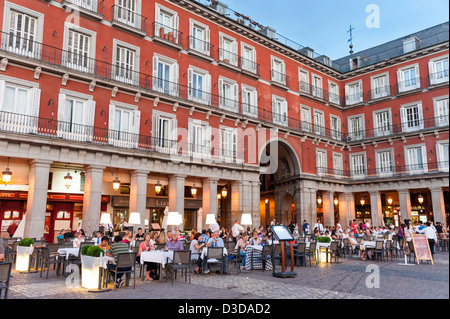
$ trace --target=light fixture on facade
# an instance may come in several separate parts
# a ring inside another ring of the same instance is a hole
[[[6,170],[2,172],[2,179],[4,184],[6,185],[11,182],[11,178],[13,173],[10,171],[9,166],[9,162],[10,158],[8,156],[8,161]]]
[[[118,178],[118,170],[116,176],[116,177],[113,181],[113,190],[117,192],[120,188],[121,183],[119,179]]]
[[[334,205],[337,206],[338,206],[339,202],[338,198],[336,196],[334,199]]]
[[[162,185],[159,180],[158,180],[156,184],[155,185],[155,191],[158,196],[160,194],[162,189]]]
[[[424,202],[424,197],[421,195],[418,196],[418,201],[421,206]]]
[[[364,206],[365,204],[365,200],[363,196],[360,201],[361,206]]]
[[[195,182],[191,188],[191,193],[194,198],[197,194],[198,189],[195,185]]]
[[[321,205],[323,200],[322,201],[322,196],[319,194],[317,198],[317,202],[319,206]]]
[[[222,189],[221,194],[223,198],[226,198],[228,193],[226,186]]]
[[[387,200],[389,206],[392,206],[393,202],[393,200],[390,196]]]
[[[217,199],[220,200],[221,198],[222,197],[220,193],[218,194],[217,195]]]
[[[72,184],[72,180],[73,178],[70,174],[69,169],[67,174],[64,178],[64,184],[67,189],[69,189],[70,188]]]
[[[265,200],[265,201],[266,206],[269,202],[269,199],[267,197]]]

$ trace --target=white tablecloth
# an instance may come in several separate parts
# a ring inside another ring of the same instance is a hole
[[[329,248],[331,245],[331,243],[317,243],[316,248],[316,250],[320,250],[322,248]],[[310,242],[306,242],[306,247],[309,248],[310,246]]]
[[[79,248],[60,248],[59,250],[58,248],[58,253],[62,255],[66,255],[66,259],[68,259],[70,255],[72,255],[76,257],[78,257],[79,252]]]
[[[174,255],[174,251],[169,251],[167,252],[159,250],[155,250],[153,251],[149,251],[141,252],[140,259],[141,265],[145,262],[150,262],[157,263],[161,264],[164,269],[166,263],[167,263],[168,259],[172,260]]]

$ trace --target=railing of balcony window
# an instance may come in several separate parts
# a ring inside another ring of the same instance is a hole
[[[134,11],[124,7],[116,5],[113,5],[112,8],[113,18],[112,22],[119,22],[144,32],[147,32],[147,25],[148,21],[147,18],[139,14]]]
[[[434,174],[445,173],[449,172],[449,161],[441,161],[439,162],[435,162],[410,165],[396,165],[395,167],[392,165],[381,168],[365,168],[361,170],[353,171],[355,170],[345,170],[323,167],[317,167],[317,174],[320,176],[335,179],[375,179],[405,177],[405,176]]]
[[[329,99],[328,100],[329,102],[337,105],[341,105],[341,98],[338,94],[330,93],[329,91],[328,95]]]
[[[412,78],[404,81],[398,82],[396,85],[396,93],[399,94],[410,91],[422,88],[422,78],[420,77],[415,77],[417,78]]]
[[[231,99],[224,96],[217,96],[219,100],[218,103],[219,107],[223,109],[231,111],[237,113],[239,113],[239,99]],[[214,101],[215,97],[213,94],[212,98],[212,102],[214,105]]]
[[[376,88],[369,91],[368,92],[367,96],[369,101],[391,96],[392,87],[390,86],[384,86],[382,87]]]
[[[251,60],[247,59],[243,57],[240,57],[240,67],[244,70],[255,74],[259,76],[260,74],[260,64],[257,63]]]
[[[259,110],[258,106],[253,105],[247,102],[248,103],[243,103],[245,102],[241,103],[242,110],[242,114],[248,116],[257,118],[258,116]]]
[[[299,81],[299,92],[301,93],[310,94],[311,90],[310,92],[310,84],[306,82],[302,81]]]
[[[82,8],[93,12],[102,15],[104,15],[104,0],[62,0],[63,4],[65,2],[76,5]]]
[[[237,67],[239,67],[239,56],[233,52],[220,48],[218,51],[219,61],[227,63]]]
[[[446,83],[446,81],[448,85],[449,79],[449,69],[447,69],[439,72],[433,73],[428,75],[428,84],[429,86]]]
[[[322,100],[327,100],[328,98],[328,92],[322,88],[300,81],[299,87],[301,93],[305,93],[312,96]]]
[[[161,38],[179,45],[183,45],[183,32],[181,32],[175,29],[155,21],[152,25],[152,30],[153,34],[150,36]]]
[[[288,76],[284,73],[279,72],[274,70],[271,70],[271,77],[272,81],[286,86],[289,86],[289,76]]]
[[[214,45],[210,44],[210,43],[205,41],[202,39],[197,38],[193,36],[189,36],[188,39],[189,45],[189,49],[194,50],[208,56],[213,57],[213,55]]]
[[[345,106],[348,106],[358,104],[364,102],[364,93],[362,92],[358,92],[360,93],[353,94],[349,94],[345,96]]]

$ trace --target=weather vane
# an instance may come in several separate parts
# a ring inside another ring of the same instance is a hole
[[[353,35],[352,31],[355,29],[350,25],[350,29],[346,32],[350,34],[350,38],[349,38],[348,42],[350,42],[350,46],[349,44],[350,50],[350,54],[353,54],[354,53],[353,49],[353,45],[352,40],[353,42]]]

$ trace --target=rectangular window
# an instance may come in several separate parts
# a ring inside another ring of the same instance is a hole
[[[116,5],[116,9],[114,13],[117,20],[118,21],[136,28],[140,28],[141,21],[137,11],[137,0],[117,0]]]
[[[236,40],[220,34],[219,39],[220,46],[219,51],[219,60],[232,65],[237,66],[238,66],[238,44]]]
[[[321,150],[317,150],[316,156],[317,160],[316,164],[317,166],[317,173],[320,174],[326,174],[327,172],[327,167],[326,152]]]
[[[80,71],[89,72],[94,71],[88,69],[89,64],[90,52],[90,37],[82,33],[73,30],[69,30],[68,37],[67,55],[65,63],[66,66]]]
[[[158,112],[154,112],[153,117],[153,130],[152,135],[153,145],[158,152],[163,153],[167,153],[176,146],[177,142],[176,140],[177,134],[177,121],[174,115],[166,114],[168,115]]]
[[[415,146],[417,147],[412,147],[406,148],[406,159],[407,169],[410,174],[418,174],[426,172],[427,168],[426,161],[426,150],[425,146]]]
[[[311,113],[311,112],[310,108],[304,107],[302,105],[301,110],[301,128],[306,132],[312,132]]]
[[[345,90],[346,88],[346,101],[347,105],[351,105],[364,102],[363,101],[362,84],[361,82],[357,82],[357,83],[346,85]]]
[[[288,124],[288,120],[287,116],[288,112],[287,101],[281,98],[273,97],[273,104],[272,102],[273,111],[272,109],[273,115],[273,122],[280,125],[287,126]]]
[[[109,120],[109,140],[110,144],[119,147],[130,148],[134,148],[138,146],[139,139],[140,117],[140,112],[132,106],[110,105]]]
[[[333,157],[333,168],[335,177],[337,177],[339,178],[343,176],[342,157],[342,155],[338,154],[334,154]]]
[[[233,162],[237,157],[237,131],[233,129],[226,128],[222,128],[220,131],[221,137],[221,157],[227,162]]]
[[[383,175],[389,175],[393,174],[394,170],[393,168],[392,153],[389,149],[388,151],[383,151],[377,152],[377,164],[378,174]]]
[[[247,46],[243,44],[242,46],[241,55],[241,68],[245,70],[256,74],[258,71],[256,59],[256,52],[255,48]]]
[[[436,122],[436,126],[440,127],[449,125],[449,101],[448,97],[443,99],[435,100],[435,106]]]
[[[286,85],[285,65],[283,61],[272,57],[272,81],[285,85]]]
[[[390,89],[388,85],[388,79],[386,75],[381,75],[383,76],[378,76],[373,78],[372,80],[372,84],[371,99],[377,99],[385,97],[390,95]]]
[[[401,109],[402,128],[404,132],[409,132],[417,130],[423,129],[424,125],[423,119],[422,106],[421,104],[413,104],[415,105],[403,106],[402,105]]]
[[[331,103],[338,104],[339,106],[340,102],[339,87],[337,84],[336,84],[332,82],[329,82],[329,100]]]
[[[32,56],[35,51],[36,30],[37,26],[37,19],[29,15],[20,12],[12,11],[10,13],[9,33],[8,50],[18,54]]]
[[[363,117],[361,116],[357,116],[355,117],[349,118],[349,135],[350,141],[360,140],[364,138],[364,124]]]
[[[323,93],[322,78],[318,76],[312,75],[312,87],[311,85],[312,91],[312,95],[321,99],[323,98]]]
[[[303,93],[310,94],[309,75],[309,73],[308,72],[304,70],[300,70],[299,73],[299,80],[300,78],[299,84],[299,88],[301,93]]]
[[[23,88],[14,86],[6,85],[5,90],[4,97],[3,106],[2,110],[8,112],[12,113],[16,113],[25,115],[27,113],[28,95],[28,89]]]
[[[381,111],[379,112],[375,112],[374,115],[374,136],[376,137],[389,135],[391,134],[390,113],[389,111]]]
[[[195,123],[194,122],[189,123],[190,129],[190,146],[191,154],[195,157],[209,157],[211,154],[211,127],[204,124]]]
[[[243,114],[250,116],[257,117],[258,113],[258,97],[257,90],[254,88],[249,87],[245,86],[242,86],[242,110]]]
[[[188,99],[203,104],[210,104],[211,100],[211,93],[210,95],[211,87],[211,77],[208,73],[204,72],[200,72],[199,70],[195,70],[189,67],[188,72],[188,83],[189,81],[188,90]]]
[[[314,129],[315,134],[320,135],[325,135],[325,130],[324,113],[320,111],[315,110],[314,113],[314,125],[315,131]]]
[[[437,146],[438,163],[438,167],[440,171],[444,171],[448,172],[449,170],[449,144],[448,142],[446,143],[437,143],[436,148]]]
[[[357,155],[351,155],[351,165],[352,177],[354,178],[358,178],[365,177],[366,171],[365,159],[365,155],[363,154],[359,154]]]
[[[332,138],[339,140],[341,140],[341,122],[340,118],[335,116],[331,116],[331,123],[330,121],[331,129],[331,134]]]
[[[218,82],[219,90],[219,106],[222,108],[228,109],[237,113],[239,109],[239,85],[233,81],[225,79],[220,78]]]
[[[166,94],[174,96],[178,96],[178,80],[179,68],[177,63],[171,60],[170,61],[158,56],[154,56],[153,61],[153,90]]]
[[[200,25],[196,23],[191,23],[190,49],[192,49],[206,55],[210,55],[210,30],[204,26]]]
[[[116,50],[115,73],[115,79],[118,81],[134,85],[137,80],[137,75],[135,72],[135,66],[136,52],[128,48],[120,46],[117,46]]]
[[[450,81],[449,80],[449,58],[447,57],[442,59],[431,61],[429,63],[429,69],[430,85],[434,85],[446,82]]]
[[[420,79],[419,74],[419,68],[418,66],[415,66],[403,69],[402,69],[398,71],[398,89],[399,93],[403,92],[417,89],[421,87]]]

